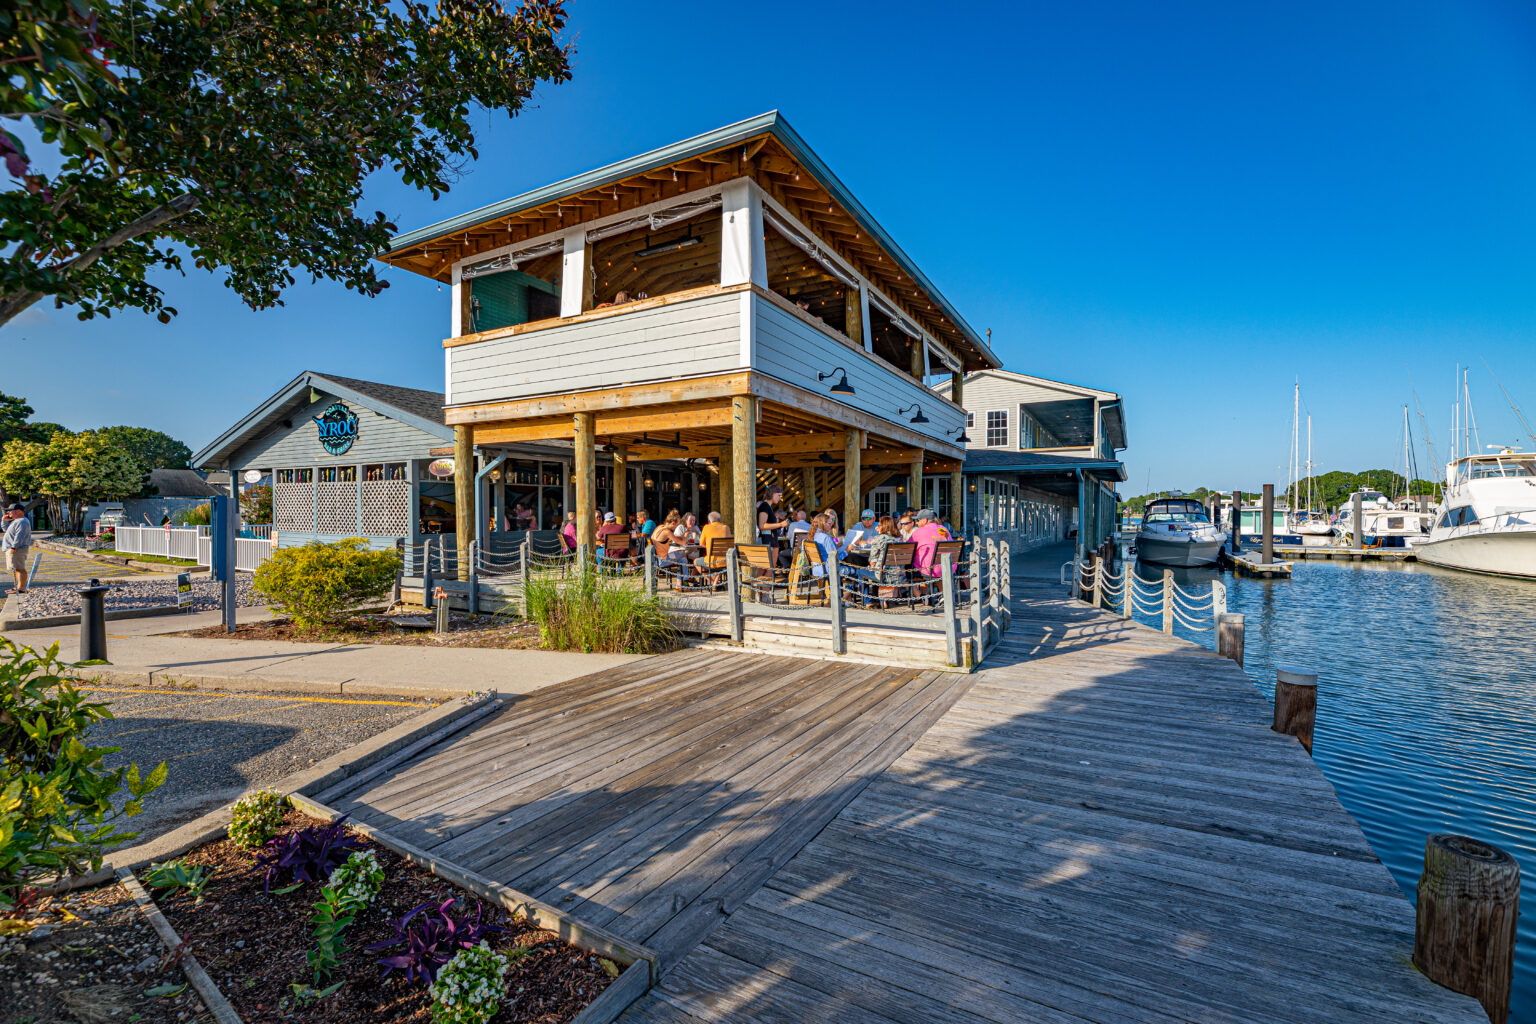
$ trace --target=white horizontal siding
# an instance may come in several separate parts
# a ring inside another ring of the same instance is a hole
[[[764,298],[754,295],[753,302],[756,345],[753,369],[844,405],[951,445],[964,423],[963,415],[931,391],[876,357],[839,342]],[[830,381],[817,381],[817,374],[831,371],[836,366],[843,366],[856,393],[851,396],[829,394]],[[930,421],[926,424],[909,424],[910,412],[899,416],[897,410],[918,403]]]
[[[448,349],[449,386],[454,404],[500,401],[742,369],[740,338],[740,299],[735,293],[706,297]]]
[[[358,433],[349,451],[339,456],[330,455],[320,444],[317,427],[312,417],[318,416],[338,398],[327,396],[293,416],[291,428],[278,426],[251,441],[232,454],[229,464],[233,467],[269,468],[303,466],[350,465],[362,463],[406,460],[424,457],[430,448],[446,443],[444,439],[347,400],[343,401],[358,417]]]

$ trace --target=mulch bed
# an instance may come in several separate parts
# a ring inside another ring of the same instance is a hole
[[[440,635],[430,628],[414,628],[401,624],[432,617],[435,613],[429,611],[412,615],[360,615],[348,617],[335,628],[309,633],[298,631],[288,619],[238,625],[234,633],[226,633],[221,625],[172,634],[179,636],[226,639],[295,641],[507,649],[532,649],[541,646],[537,625],[529,621],[498,616],[453,613],[450,618],[450,632]]]
[[[175,960],[171,957],[126,890],[116,883],[87,891],[44,898],[23,910],[20,916],[33,924],[33,931],[0,941],[0,1020],[22,1024],[182,1024],[212,1021]]]
[[[358,835],[375,853],[386,874],[378,899],[347,929],[341,967],[328,983],[346,979],[336,994],[305,1008],[285,1006],[291,983],[313,981],[305,956],[313,946],[311,915],[321,887],[312,883],[287,894],[263,893],[263,872],[251,870],[255,858],[226,839],[193,850],[184,861],[217,868],[199,906],[183,893],[167,897],[164,889],[154,895],[164,915],[246,1022],[289,1021],[301,1024],[430,1024],[432,1015],[426,987],[406,983],[398,969],[385,979],[376,961],[390,952],[368,952],[365,947],[395,934],[386,919],[397,918],[424,903],[439,904],[453,896],[459,900],[449,912],[472,911],[478,899]],[[532,951],[507,972],[508,995],[492,1024],[554,1024],[572,1019],[613,980],[602,960],[565,943],[558,936],[485,903],[483,917],[507,929],[489,938],[492,949],[524,947]],[[292,810],[285,820],[284,831],[320,823]]]

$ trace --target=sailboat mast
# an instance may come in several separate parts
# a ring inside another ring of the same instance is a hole
[[[1405,403],[1403,409],[1404,461],[1404,495],[1405,501],[1410,495],[1411,490],[1410,481],[1410,475],[1411,464],[1408,407]]]
[[[1308,446],[1307,467],[1308,477],[1307,510],[1310,514],[1314,507],[1314,473],[1312,449],[1312,419],[1309,413],[1307,421],[1307,442]]]

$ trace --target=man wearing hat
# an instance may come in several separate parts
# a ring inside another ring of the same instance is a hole
[[[872,509],[865,508],[862,512],[858,522],[849,527],[843,542],[843,555],[852,552],[862,552],[867,548],[869,543],[878,532],[875,514]]]
[[[13,503],[3,513],[3,533],[0,537],[0,560],[4,561],[5,567],[14,574],[16,582],[15,593],[28,593],[28,575],[27,565],[31,544],[31,524],[21,504]]]
[[[946,538],[945,530],[938,525],[936,513],[931,509],[925,508],[917,511],[914,515],[916,523],[909,539],[916,544],[913,566],[924,575],[937,576],[941,571],[941,566],[934,563],[937,544]]]

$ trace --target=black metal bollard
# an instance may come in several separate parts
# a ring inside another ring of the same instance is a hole
[[[80,648],[79,661],[107,661],[104,597],[110,588],[101,584],[99,579],[91,578],[89,587],[78,592],[82,602]]]

